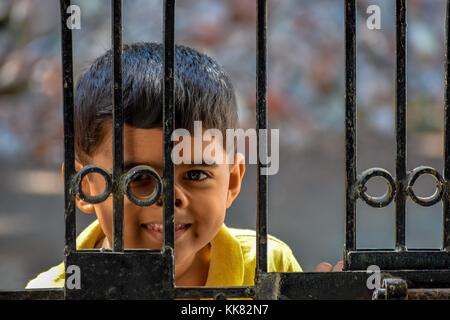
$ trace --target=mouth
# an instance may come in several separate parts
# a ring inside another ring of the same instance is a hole
[[[152,238],[158,242],[162,243],[163,241],[163,225],[160,223],[147,223],[145,224],[141,224],[141,226]],[[176,224],[174,225],[175,231],[175,235],[174,233],[175,241],[177,241],[182,236],[186,233],[186,231],[193,225],[191,224]]]

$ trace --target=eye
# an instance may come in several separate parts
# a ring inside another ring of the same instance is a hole
[[[208,174],[205,172],[201,170],[190,170],[186,172],[184,176],[184,179],[196,181],[200,181],[204,180],[208,178]]]
[[[154,179],[150,176],[146,174],[139,174],[135,176],[130,184],[130,187],[133,194],[138,197],[148,197],[154,190],[156,186],[155,183]]]

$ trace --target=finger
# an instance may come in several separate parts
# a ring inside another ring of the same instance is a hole
[[[314,268],[314,272],[328,272],[332,271],[333,267],[330,263],[326,262],[321,262]]]
[[[343,260],[339,260],[341,261],[338,261],[334,267],[332,268],[332,272],[339,272],[343,270]]]

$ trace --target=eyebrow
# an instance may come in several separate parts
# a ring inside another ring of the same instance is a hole
[[[142,162],[131,160],[129,161],[125,161],[123,166],[124,170],[128,170],[135,167],[140,165],[144,165],[149,166],[156,170],[161,169],[159,170],[163,170],[161,165],[148,162]],[[208,163],[205,161],[203,159],[201,163],[195,163],[185,164],[188,166],[192,167],[199,166],[213,168],[217,168],[219,165],[214,161],[210,162],[212,163]]]
[[[211,161],[211,163],[206,163],[203,159],[202,162],[197,164],[196,163],[188,164],[187,165],[191,167],[198,166],[203,166],[211,168],[215,168],[219,166],[215,161]]]
[[[130,161],[125,161],[124,164],[124,170],[126,171],[136,166],[141,165],[146,165],[151,167],[155,169],[156,170],[162,170],[163,169],[161,165],[148,162],[140,162],[132,160]],[[216,168],[219,166],[216,161],[212,161],[211,163],[207,163],[203,159],[202,162],[197,164],[195,163],[187,164],[183,164],[190,167],[201,166],[212,168]]]
[[[156,170],[162,170],[162,166],[158,164],[147,162],[140,162],[132,160],[130,161],[125,161],[124,164],[124,170],[128,170],[136,166],[140,165],[144,165],[149,166]]]

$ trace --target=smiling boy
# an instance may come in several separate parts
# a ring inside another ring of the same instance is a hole
[[[200,164],[190,163],[177,164],[174,171],[175,205],[175,282],[177,286],[241,286],[254,284],[256,260],[256,237],[254,231],[230,228],[224,224],[226,212],[239,194],[245,171],[245,164],[242,154],[234,152],[232,162],[204,160]],[[140,164],[150,165],[162,176],[162,59],[163,49],[161,44],[151,43],[138,43],[124,47],[123,53],[124,149],[124,172]],[[229,77],[213,59],[188,47],[176,46],[175,53],[176,72],[175,85],[176,128],[184,128],[192,132],[194,121],[202,121],[203,129],[214,128],[226,135],[226,129],[238,127],[238,119],[234,91]],[[112,172],[112,73],[112,55],[110,50],[94,62],[78,81],[75,93],[76,171],[91,163]],[[148,207],[137,206],[124,196],[124,248],[161,249],[163,209],[161,200]],[[101,203],[91,204],[77,198],[76,205],[84,213],[96,215],[97,219],[77,237],[77,249],[111,248],[113,200],[111,196]],[[280,240],[269,235],[268,250],[268,271],[285,272],[295,272],[302,271],[290,248]],[[64,265],[62,263],[37,276],[27,284],[27,288],[64,287]],[[92,195],[101,194],[105,186],[101,176],[94,174],[83,179],[83,190]],[[135,181],[135,192],[150,187],[151,182],[142,177],[141,181]],[[211,144],[222,144],[214,139],[208,143],[203,142],[202,149]]]

